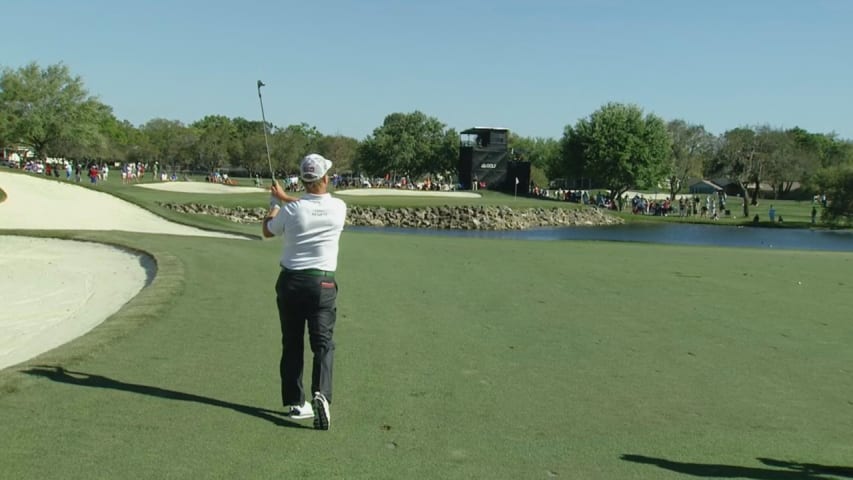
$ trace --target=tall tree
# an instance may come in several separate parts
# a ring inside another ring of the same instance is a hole
[[[414,179],[425,174],[443,174],[455,171],[455,160],[458,155],[458,134],[437,119],[418,111],[410,113],[393,113],[385,117],[383,124],[375,129],[359,146],[357,157],[357,166],[369,175],[380,176],[390,173]]]
[[[579,120],[575,126],[566,126],[562,140],[562,156],[552,170],[568,176],[591,178],[594,182],[609,190],[612,197],[618,199],[630,188],[655,186],[672,170],[670,146],[671,142],[663,119],[651,114],[644,115],[638,106],[615,103],[608,103],[585,119]]]
[[[675,200],[677,194],[681,192],[691,178],[701,177],[704,163],[713,152],[715,137],[711,134],[701,125],[689,124],[682,119],[670,121],[666,126],[671,139],[671,151],[672,169],[667,179],[670,193],[670,199]]]
[[[102,140],[97,151],[93,152],[92,156],[99,159],[123,162],[127,161],[130,155],[130,151],[139,143],[139,133],[137,129],[127,121],[120,121],[110,112],[104,112],[98,123],[98,129]]]
[[[6,68],[0,74],[0,111],[5,112],[9,141],[20,143],[34,150],[37,156],[43,159],[47,157],[84,156],[87,149],[99,146],[103,140],[98,129],[98,122],[110,108],[88,93],[81,78],[72,75],[69,68],[61,63],[42,68],[37,63],[31,63],[17,70]]]
[[[282,173],[287,174],[296,172],[301,158],[310,153],[317,151],[322,135],[316,128],[305,123],[291,125],[283,129],[277,129],[270,139],[273,167],[279,176]]]
[[[845,223],[849,226],[853,221],[853,166],[845,165],[822,169],[817,175],[817,184],[828,200],[822,216],[823,220],[832,223]]]
[[[823,165],[827,167],[840,166],[849,166],[853,165],[853,140],[845,140],[838,138],[835,134],[823,136],[827,139],[827,144],[822,152],[822,159]]]
[[[773,129],[764,133],[766,139],[768,159],[764,177],[773,190],[774,199],[790,192],[796,182],[804,182],[817,171],[820,165],[819,154],[815,144],[810,141],[811,135],[800,129],[791,129],[786,131],[779,129]]]
[[[173,172],[182,169],[192,161],[194,156],[191,151],[197,141],[196,134],[189,129],[181,121],[155,118],[142,125],[140,129],[145,138],[138,147],[148,150],[143,153],[143,157],[151,156],[144,160],[159,162],[164,168],[169,165]]]
[[[508,144],[515,157],[521,160],[530,162],[532,166],[540,169],[544,169],[556,159],[559,157],[560,147],[560,143],[557,139],[541,137],[522,137],[511,131]]]
[[[256,174],[264,176],[268,175],[268,165],[266,143],[264,136],[264,126],[262,121],[250,120],[240,117],[235,117],[232,121],[237,131],[239,141],[242,145],[242,155],[235,162],[236,165],[246,168],[252,176]],[[268,132],[272,130],[272,126],[267,124]]]
[[[749,128],[737,128],[725,132],[721,138],[721,145],[711,169],[712,172],[725,175],[730,180],[738,184],[743,200],[743,214],[745,218],[749,216],[748,188],[751,173],[750,166],[756,162],[756,157],[760,154],[758,142],[754,131]]]
[[[318,148],[319,153],[332,160],[333,160],[335,167],[338,172],[346,172],[352,170],[359,143],[357,139],[341,135],[322,136]]]
[[[721,144],[713,163],[711,170],[715,173],[724,175],[737,184],[743,196],[743,214],[746,218],[749,214],[749,205],[758,205],[760,183],[766,172],[771,151],[769,143],[770,138],[768,126],[757,129],[746,127],[740,127],[725,132],[721,139]],[[751,196],[749,188],[750,184],[754,185],[754,190]]]
[[[0,150],[14,146],[14,135],[12,131],[13,119],[11,113],[4,108],[0,108]]]
[[[780,193],[786,193],[790,191],[794,181],[798,181],[805,185],[813,184],[812,180],[822,165],[823,145],[827,138],[823,135],[811,133],[799,127],[795,127],[785,132],[792,144],[793,153],[788,171],[780,172],[776,169],[770,172],[770,181]]]
[[[230,166],[232,159],[237,159],[241,156],[243,147],[239,139],[238,130],[228,117],[220,115],[208,115],[190,125],[198,134],[197,152],[199,156],[199,166],[208,172],[213,172],[224,166]]]

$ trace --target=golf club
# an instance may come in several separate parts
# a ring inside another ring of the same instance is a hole
[[[261,87],[266,86],[261,80],[257,80],[257,87],[262,117],[266,150],[271,177],[272,182],[275,182],[274,172],[272,167],[271,160],[270,149],[267,136],[267,123],[265,119],[264,107],[263,104],[261,91]]]

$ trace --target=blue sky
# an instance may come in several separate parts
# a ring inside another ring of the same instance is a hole
[[[742,125],[796,126],[853,139],[853,0],[664,0],[392,1],[388,0],[238,1],[46,1],[5,1],[0,8],[5,30],[0,47],[0,65],[17,68],[34,60],[43,66],[62,61],[83,78],[90,92],[112,107],[116,116],[138,125],[157,117],[191,122],[211,113],[260,119],[256,80],[264,80],[263,98],[267,119],[278,126],[305,122],[325,133],[365,138],[391,112],[421,111],[458,130],[477,125],[504,126],[522,135],[559,138],[564,128],[610,101],[633,103],[668,120],[678,118],[704,125],[715,134]]]

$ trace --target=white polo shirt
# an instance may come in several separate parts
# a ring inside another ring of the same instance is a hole
[[[346,203],[327,194],[304,194],[298,201],[286,203],[279,212],[268,224],[268,230],[276,236],[284,235],[282,255],[280,261],[282,267],[293,270],[316,269],[331,271],[336,271],[340,236],[344,226],[346,217]]]

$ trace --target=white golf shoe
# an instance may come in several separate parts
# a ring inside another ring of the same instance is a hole
[[[316,414],[314,417],[314,428],[320,430],[328,430],[330,425],[330,413],[329,404],[325,396],[319,392],[315,392],[313,400],[313,406]]]
[[[301,405],[292,405],[286,407],[287,414],[290,418],[297,419],[306,419],[314,417],[314,412],[311,404],[306,401]]]

